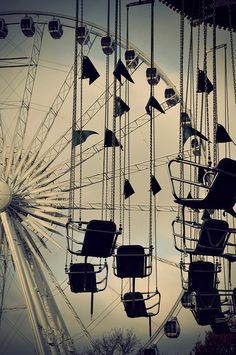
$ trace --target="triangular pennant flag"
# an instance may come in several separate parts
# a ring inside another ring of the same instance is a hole
[[[97,132],[89,130],[75,130],[72,135],[72,141],[73,147],[74,147],[80,144],[85,142],[90,135],[94,134],[98,134]]]
[[[183,128],[183,144],[185,144],[185,143],[190,136],[194,136],[195,135],[199,137],[204,140],[208,141],[208,139],[200,132],[189,125],[184,125]]]
[[[161,187],[158,182],[156,178],[154,178],[156,177],[152,175],[151,178],[151,189],[153,193],[153,195],[156,195],[160,190],[161,192]]]
[[[187,199],[192,199],[192,195],[190,191],[187,196]]]
[[[198,75],[197,88],[197,92],[200,93],[207,92],[208,94],[213,90],[213,86],[209,79],[208,78],[202,70],[198,69]],[[206,79],[206,84],[205,81],[205,77]]]
[[[130,197],[132,195],[133,195],[135,191],[134,190],[128,179],[125,179],[124,186],[124,198],[126,199]]]
[[[87,56],[85,56],[83,57],[82,70],[82,79],[86,79],[89,78],[89,85],[91,85],[100,75],[97,71],[93,64]]]
[[[210,214],[208,210],[204,210],[204,211],[201,218],[202,220],[211,219],[211,218]]]
[[[133,83],[135,82],[132,79],[132,78],[129,73],[125,66],[121,60],[118,60],[116,67],[113,73],[116,78],[121,82],[121,76],[122,76],[128,80],[129,81]]]
[[[106,128],[105,132],[104,147],[111,147],[116,146],[114,147],[120,146],[121,150],[123,148],[121,144],[117,139],[115,135],[111,130],[107,129]]]
[[[216,137],[216,143],[221,143],[232,142],[232,140],[225,128],[221,124],[217,124]]]
[[[162,113],[166,113],[165,112],[162,108],[158,101],[156,100],[154,96],[151,96],[149,99],[147,104],[145,108],[147,113],[147,114],[151,115],[151,108],[153,108],[157,110]]]
[[[115,100],[115,117],[117,117],[123,115],[124,113],[129,111],[130,109],[130,108],[120,97],[116,97]]]

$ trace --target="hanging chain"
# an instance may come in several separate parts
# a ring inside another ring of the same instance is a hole
[[[119,228],[121,231],[122,227],[122,199],[123,195],[122,186],[122,179],[123,181],[122,171],[121,166],[122,168],[122,151],[123,150],[119,149],[119,172],[120,170],[119,179]],[[119,19],[118,30],[119,36],[118,34],[119,44],[119,59],[121,59],[121,44],[120,46],[121,38],[121,0],[119,0],[119,5],[118,3],[119,9]],[[119,115],[119,141],[121,142],[122,137],[121,136],[121,115]],[[119,84],[119,95],[121,98],[121,84]]]
[[[101,218],[107,220],[107,216],[108,192],[108,149],[104,149],[103,152],[103,170],[102,191],[102,205]],[[109,54],[107,54],[106,57],[106,73],[105,94],[105,114],[104,131],[104,135],[107,127],[108,129],[109,108],[109,62],[110,64],[109,58]],[[108,0],[108,5],[107,3],[108,8],[107,13],[107,36],[111,35],[110,34],[110,0]],[[105,217],[104,214],[104,209],[105,211]]]
[[[153,171],[152,173],[153,165],[153,120],[154,116],[153,112],[153,108],[151,108],[150,123],[150,130],[149,134],[150,134],[149,138],[150,142],[150,153],[149,157],[150,161],[150,182],[149,203],[149,246],[151,249],[152,243],[152,227],[153,229],[152,222],[152,190],[151,185],[152,177]],[[151,4],[151,70],[153,69],[154,65],[154,0]],[[153,96],[153,85],[151,82],[150,89],[150,97]]]
[[[236,76],[235,69],[234,52],[233,36],[232,21],[231,3],[231,0],[228,0],[228,7],[229,21],[230,39],[231,55],[232,69],[233,83],[234,91],[234,95],[235,105],[236,103]]]
[[[218,119],[217,114],[217,90],[216,71],[216,7],[215,0],[213,0],[213,161],[214,167],[217,163],[217,159],[218,161],[217,154],[217,150],[216,135]]]
[[[78,23],[78,0],[76,0],[76,12],[75,31],[74,36],[75,34],[74,43],[74,66],[73,81],[74,79],[73,86],[73,100],[72,123],[72,128],[71,151],[70,174],[70,180],[69,199],[68,222],[74,221],[74,215],[75,193],[75,145],[73,141],[74,135],[76,128],[77,105],[77,88],[78,66],[78,59],[77,61],[78,53],[77,33]],[[71,246],[71,250],[73,250],[73,229],[72,227],[71,234],[72,241]],[[71,264],[73,260],[73,254],[71,254]],[[67,254],[66,256],[66,269],[67,267]]]
[[[111,220],[115,221],[114,220],[115,210],[115,147],[115,142],[116,122],[116,103],[117,93],[116,95],[117,89],[117,80],[118,79],[114,78],[113,95],[113,127],[112,132],[113,130],[112,141],[112,171],[111,192]],[[118,35],[118,0],[116,0],[115,5],[115,39],[114,60],[114,69],[115,69],[117,62],[117,55]]]
[[[81,69],[80,88],[80,134],[82,134],[83,122],[83,80],[82,76],[83,60],[83,43],[85,42],[82,42],[81,47]],[[79,145],[80,149],[80,161],[79,178],[80,186],[82,186],[82,176],[83,170],[82,168],[83,156],[82,152],[83,154],[82,144]],[[79,191],[79,207],[80,205],[79,212],[79,220],[81,223],[82,217],[82,188],[80,188]],[[81,1],[80,6],[81,4],[80,12],[81,10],[81,26],[83,26],[83,0],[79,0]]]
[[[203,22],[204,22],[203,28],[204,28],[203,32],[204,36],[204,59],[203,68],[205,84],[204,96],[205,98],[205,110],[206,130],[208,132],[206,132],[208,139],[208,145],[207,143],[208,151],[208,164],[210,167],[212,163],[211,161],[210,144],[209,139],[210,135],[209,116],[208,98],[207,85],[207,38],[207,26],[205,10],[205,0],[203,0],[202,3]]]

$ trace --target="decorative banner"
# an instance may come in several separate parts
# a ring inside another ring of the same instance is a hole
[[[147,113],[147,114],[151,115],[151,108],[153,108],[157,110],[162,113],[166,113],[165,112],[162,108],[158,101],[156,100],[154,96],[151,96],[149,99],[147,104],[145,108]]]
[[[212,84],[208,78],[202,70],[198,69],[198,75],[197,88],[197,92],[200,93],[207,92],[208,94],[213,90],[213,86]]]
[[[231,138],[225,128],[221,124],[217,124],[216,137],[216,143],[220,143],[233,142]]]
[[[126,199],[128,198],[136,192],[134,190],[128,179],[125,179],[124,186],[124,198]]]
[[[189,125],[184,125],[183,128],[183,144],[185,144],[185,143],[190,136],[197,136],[204,140],[208,141],[208,139],[200,132]]]
[[[156,177],[152,175],[151,178],[151,189],[153,193],[153,195],[156,195],[160,190],[161,192],[161,187],[158,182],[156,178],[154,178]]]
[[[120,97],[116,97],[115,100],[115,117],[122,116],[122,115],[130,110],[130,108]]]
[[[73,147],[74,147],[80,144],[85,142],[90,135],[94,134],[98,134],[97,132],[89,130],[77,130],[73,132],[72,137],[72,141]]]
[[[96,69],[90,60],[87,56],[85,56],[83,57],[82,70],[82,79],[89,79],[89,85],[91,85],[100,75],[97,71]]]
[[[116,67],[113,73],[114,75],[120,82],[121,84],[121,76],[122,76],[128,80],[129,81],[133,83],[135,82],[132,79],[132,78],[129,73],[122,61],[119,59],[117,63]]]
[[[106,128],[105,132],[104,147],[111,147],[116,146],[114,147],[120,146],[121,150],[123,147],[119,141],[117,139],[115,135],[111,130],[107,129]]]

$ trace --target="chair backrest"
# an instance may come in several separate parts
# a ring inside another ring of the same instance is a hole
[[[128,317],[133,318],[142,317],[146,317],[148,316],[145,304],[142,293],[138,292],[129,292],[123,295],[123,302],[126,313]]]
[[[85,256],[102,257],[107,257],[111,256],[115,246],[116,238],[117,234],[116,233],[116,224],[112,221],[95,220],[91,220],[88,224],[85,232],[83,244],[81,252],[81,255]]]
[[[215,288],[216,278],[216,273],[215,266],[213,263],[205,261],[195,261],[190,263],[188,275],[188,291],[191,292],[195,291],[196,292],[210,292]]]
[[[222,171],[217,172],[215,178],[209,191],[205,198],[210,206],[209,208],[222,209],[226,209],[231,207],[235,204],[236,188],[236,161],[229,158],[222,158],[216,167],[216,169],[220,169]]]
[[[72,292],[76,293],[83,292],[97,292],[96,279],[96,274],[94,270],[94,266],[92,264],[88,263],[75,263],[70,266],[69,273],[69,280],[71,291]]]
[[[116,276],[120,277],[121,278],[128,278],[126,277],[135,278],[141,278],[145,276],[146,276],[145,265],[145,258],[146,258],[144,249],[142,246],[138,245],[123,245],[119,247],[118,247],[117,251],[116,260]]]
[[[229,226],[227,222],[222,220],[212,219],[207,219],[203,221],[200,233],[198,242],[194,253],[200,255],[205,255],[218,256],[222,254],[227,241],[229,235],[228,230]]]

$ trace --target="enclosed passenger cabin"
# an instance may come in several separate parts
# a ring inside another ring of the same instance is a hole
[[[0,39],[5,39],[8,33],[8,29],[4,19],[2,17],[0,20]]]
[[[114,52],[114,48],[115,44],[114,41],[111,36],[105,36],[101,38],[101,46],[104,54],[106,55],[110,55]]]
[[[79,26],[77,29],[77,40],[80,45],[84,45],[88,44],[88,43],[90,39],[89,32],[87,28],[87,26]]]
[[[117,277],[122,278],[142,278],[147,276],[151,274],[151,255],[148,248],[148,252],[145,252],[145,248],[140,245],[123,245],[118,247],[115,255],[115,259],[114,272]]]
[[[143,354],[144,355],[160,355],[159,349],[158,349],[156,344],[153,345],[149,348],[144,349]]]
[[[139,62],[139,58],[135,51],[136,50],[130,49],[129,49],[125,51],[125,57],[126,65],[131,69],[135,69],[137,66]]]
[[[192,308],[192,293],[187,291],[185,291],[181,299],[181,303],[183,307],[189,309],[187,308]]]
[[[146,75],[147,81],[149,85],[157,85],[159,83],[160,79],[160,77],[157,71],[157,68],[153,67],[155,68],[147,68],[146,71]]]
[[[191,120],[187,112],[181,112],[180,119],[182,125],[191,125]]]
[[[169,107],[175,106],[178,102],[178,100],[176,96],[175,90],[172,88],[166,88],[164,94],[166,101],[166,102]]]
[[[27,37],[32,37],[34,35],[35,31],[35,25],[32,17],[25,16],[22,20],[21,18],[20,26],[23,34]]]
[[[50,34],[53,39],[60,39],[62,37],[63,33],[63,28],[59,19],[54,19],[50,21],[49,21],[48,25],[48,29]]]
[[[194,156],[198,157],[201,156],[201,140],[198,138],[193,138],[191,141],[191,145],[192,151],[194,155]]]
[[[180,326],[178,321],[176,317],[173,317],[165,323],[164,327],[164,331],[165,335],[169,338],[178,338],[180,334]]]

